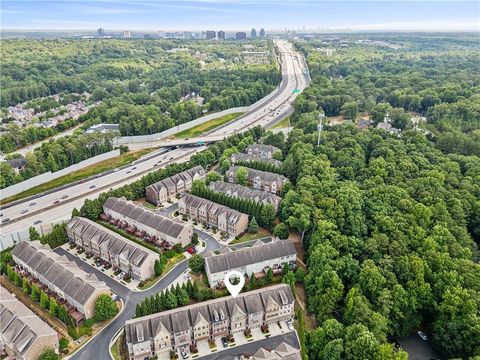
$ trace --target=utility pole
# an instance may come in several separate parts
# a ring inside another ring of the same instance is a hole
[[[323,129],[323,125],[322,122],[325,115],[323,112],[319,114],[319,124],[317,125],[318,135],[317,146],[321,145],[320,144],[320,139],[321,133]]]

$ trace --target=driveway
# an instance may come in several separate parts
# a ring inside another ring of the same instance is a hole
[[[288,333],[280,335],[270,337],[270,338],[257,341],[250,342],[246,344],[223,350],[222,351],[197,358],[203,360],[232,360],[239,357],[243,354],[247,353],[251,355],[255,354],[258,349],[262,347],[268,349],[273,349],[277,347],[280,343],[285,342],[295,348],[300,349],[300,346],[296,331],[293,331]]]
[[[183,260],[150,289],[140,292],[132,291],[111,278],[96,268],[86,263],[74,255],[61,248],[54,249],[58,254],[67,256],[71,260],[78,264],[79,267],[89,273],[94,272],[100,280],[104,281],[107,285],[111,287],[113,293],[117,294],[123,299],[125,307],[124,311],[99,334],[95,337],[87,344],[75,353],[70,359],[75,360],[110,360],[109,349],[110,341],[117,331],[124,325],[126,321],[134,317],[136,304],[140,302],[145,298],[155,294],[164,290],[181,275],[188,267],[188,260]],[[193,230],[206,242],[207,250],[213,251],[221,246],[216,239],[208,234],[196,229]]]

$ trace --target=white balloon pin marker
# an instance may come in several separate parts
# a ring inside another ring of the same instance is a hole
[[[239,294],[243,287],[245,282],[245,279],[243,274],[237,271],[231,271],[226,274],[224,281],[224,283],[226,287],[234,299]],[[231,282],[231,278],[236,278],[240,281],[236,284],[232,284]]]

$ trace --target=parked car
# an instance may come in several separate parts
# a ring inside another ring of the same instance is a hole
[[[226,337],[222,337],[221,339],[223,347],[226,348],[228,347],[228,343]]]
[[[287,321],[286,324],[289,330],[292,331],[294,329],[293,325],[291,321]]]
[[[417,331],[417,333],[422,340],[427,341],[428,339],[426,334],[421,331]]]
[[[180,351],[183,359],[188,359],[188,355],[187,353],[184,349],[183,347]]]
[[[188,247],[186,251],[190,254],[192,254],[192,255],[196,253],[194,252],[192,247]]]

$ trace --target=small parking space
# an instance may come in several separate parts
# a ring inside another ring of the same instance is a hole
[[[82,251],[75,248],[71,249],[69,243],[68,243],[61,246],[62,248],[83,261],[89,265],[102,272],[113,280],[131,290],[138,291],[139,281],[134,279],[130,279],[130,283],[123,280],[122,272],[115,272],[112,267],[105,266],[100,264],[93,256],[89,258],[87,257],[86,252],[82,252]]]

